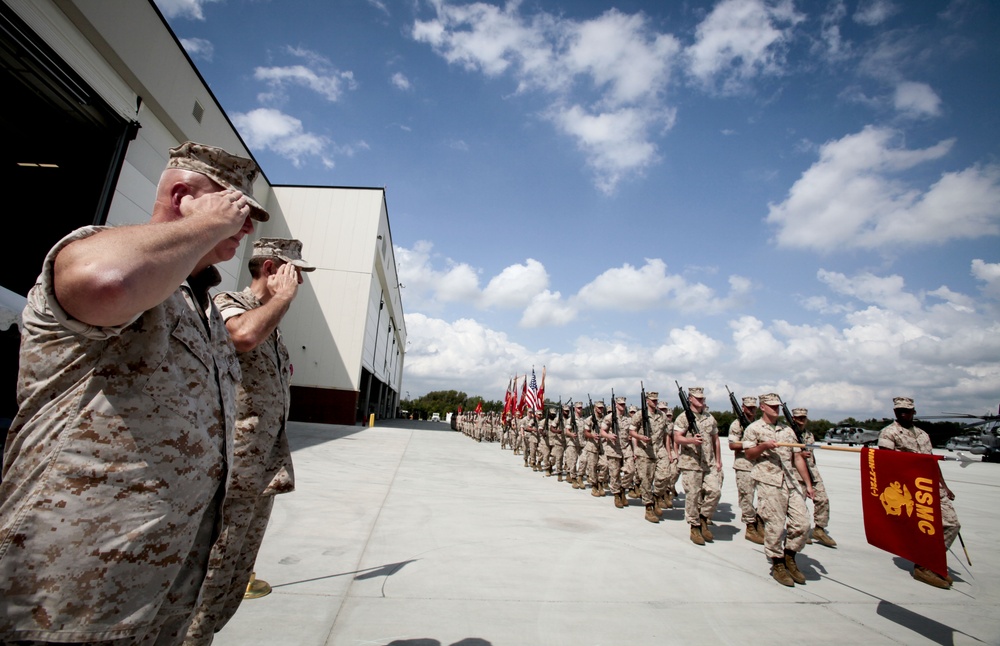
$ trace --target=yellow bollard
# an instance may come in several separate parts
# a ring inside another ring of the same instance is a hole
[[[370,416],[369,423],[369,427],[374,427],[375,419],[375,415],[373,412]]]

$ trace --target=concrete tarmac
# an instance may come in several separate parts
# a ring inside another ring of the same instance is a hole
[[[599,498],[523,467],[523,459],[495,443],[476,443],[442,423],[385,421],[373,428],[290,423],[297,491],[277,497],[271,522],[256,564],[256,575],[273,586],[270,596],[245,601],[231,622],[215,637],[217,646],[291,645],[398,646],[601,646],[662,644],[731,644],[1000,645],[1000,512],[1000,464],[942,462],[942,472],[956,496],[955,504],[972,567],[957,540],[948,556],[954,588],[942,591],[911,579],[909,562],[867,544],[863,529],[859,453],[816,451],[820,470],[832,501],[830,534],[839,544],[836,549],[809,544],[797,559],[808,583],[789,589],[772,580],[762,546],[744,540],[730,453],[722,437],[725,478],[712,544],[697,546],[690,541],[681,496],[659,525],[645,521],[642,501],[631,500],[628,509],[616,509],[610,496]]]

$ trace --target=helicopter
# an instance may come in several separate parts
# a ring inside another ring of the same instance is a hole
[[[968,433],[954,436],[947,441],[945,448],[950,451],[966,450],[975,455],[981,455],[984,462],[1000,462],[1000,408],[997,414],[988,414],[980,415],[964,413],[942,413],[937,416],[927,416],[920,418],[924,420],[947,419],[977,419],[982,421],[970,425]]]

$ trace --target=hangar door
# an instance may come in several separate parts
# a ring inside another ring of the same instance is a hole
[[[4,99],[0,119],[0,182],[3,188],[2,219],[7,243],[5,269],[0,275],[0,286],[24,297],[39,273],[45,253],[62,236],[81,225],[104,224],[129,140],[134,139],[138,125],[119,116],[3,2],[0,0],[0,85]],[[15,394],[18,336],[16,327],[0,334],[0,426],[16,412]]]

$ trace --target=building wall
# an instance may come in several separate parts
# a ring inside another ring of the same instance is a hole
[[[307,275],[294,304],[281,324],[295,370],[292,383],[296,386],[292,413],[293,419],[354,423],[355,408],[344,409],[349,399],[344,391],[351,391],[354,404],[360,403],[365,368],[381,382],[392,385],[398,393],[403,361],[387,354],[386,347],[405,347],[405,325],[403,319],[398,280],[388,284],[385,276],[396,276],[394,258],[390,255],[391,271],[386,271],[382,248],[392,249],[384,189],[364,188],[283,186],[272,186],[272,199],[267,205],[274,220],[261,226],[260,236],[293,237],[304,241],[303,256],[318,269]],[[379,304],[384,294],[384,304],[380,313]],[[391,320],[392,332],[387,332]]]

